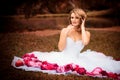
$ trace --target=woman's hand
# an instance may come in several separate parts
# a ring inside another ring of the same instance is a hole
[[[85,19],[83,19],[82,22],[81,26],[82,38],[83,44],[86,45],[89,43],[90,39],[90,32],[85,30]]]
[[[85,29],[85,19],[82,19],[81,29]]]
[[[73,28],[75,27],[71,25],[69,25],[65,30],[65,34],[67,34],[68,36],[69,31]]]

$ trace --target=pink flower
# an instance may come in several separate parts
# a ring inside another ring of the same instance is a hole
[[[22,60],[18,59],[15,64],[16,67],[23,66],[24,64]]]
[[[75,71],[77,71],[79,68],[78,64],[77,66],[76,64],[73,69]]]
[[[86,72],[85,68],[80,68],[77,70],[77,74],[78,73],[82,75],[86,74]]]
[[[36,55],[27,53],[23,55],[22,58],[28,57],[33,58],[38,58],[34,56]]]
[[[34,66],[32,67],[36,67],[41,68],[42,62],[38,61],[40,62],[35,62]]]
[[[120,61],[120,58],[117,58],[116,61]]]
[[[86,72],[86,75],[89,76],[94,76],[94,74],[90,72]]]
[[[44,70],[49,70],[47,65],[41,65],[41,69]]]
[[[48,64],[47,66],[48,62],[47,61],[43,61],[45,62],[42,62],[41,69],[44,70],[50,70],[48,68]]]
[[[108,76],[108,73],[105,71],[103,71],[99,72],[103,75],[101,76]]]
[[[65,72],[71,70],[73,70],[73,68],[72,64],[66,64],[68,65],[64,66],[65,68]]]
[[[59,73],[61,73],[65,72],[65,68],[63,66],[59,66],[56,71]]]
[[[96,67],[91,73],[95,74],[93,75],[98,75],[103,71],[102,68],[98,67]]]
[[[103,76],[108,76],[108,73],[100,68],[101,67],[97,67],[91,72],[86,72],[86,75],[90,76],[94,76],[98,75]]]
[[[41,66],[41,69],[44,70],[56,70],[58,66],[57,64],[48,63],[47,61],[44,61]]]
[[[86,74],[86,72],[85,68],[81,67],[80,68],[77,64],[76,67],[74,69],[76,72],[82,75]]]
[[[24,58],[24,61],[25,65],[29,66],[28,67],[32,65],[29,65],[29,61],[31,61],[30,58],[26,58],[28,57]]]
[[[118,79],[118,78],[117,74],[110,72],[108,73],[108,77],[116,79]]]
[[[42,64],[43,65],[47,65],[49,63],[47,61],[43,61]]]

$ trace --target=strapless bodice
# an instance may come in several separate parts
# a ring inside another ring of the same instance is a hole
[[[67,38],[66,49],[65,47],[64,51],[75,52],[80,52],[84,47],[83,42],[82,44],[82,40],[74,41],[72,38],[68,37]]]

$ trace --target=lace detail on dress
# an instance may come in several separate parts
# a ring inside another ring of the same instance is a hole
[[[84,48],[84,46],[82,42],[82,40],[74,41],[69,37],[67,37],[67,44],[65,50],[76,52],[78,53],[79,52]]]

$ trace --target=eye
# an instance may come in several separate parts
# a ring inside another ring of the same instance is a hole
[[[79,17],[74,17],[77,19],[79,19]]]
[[[74,17],[71,17],[72,20]]]

